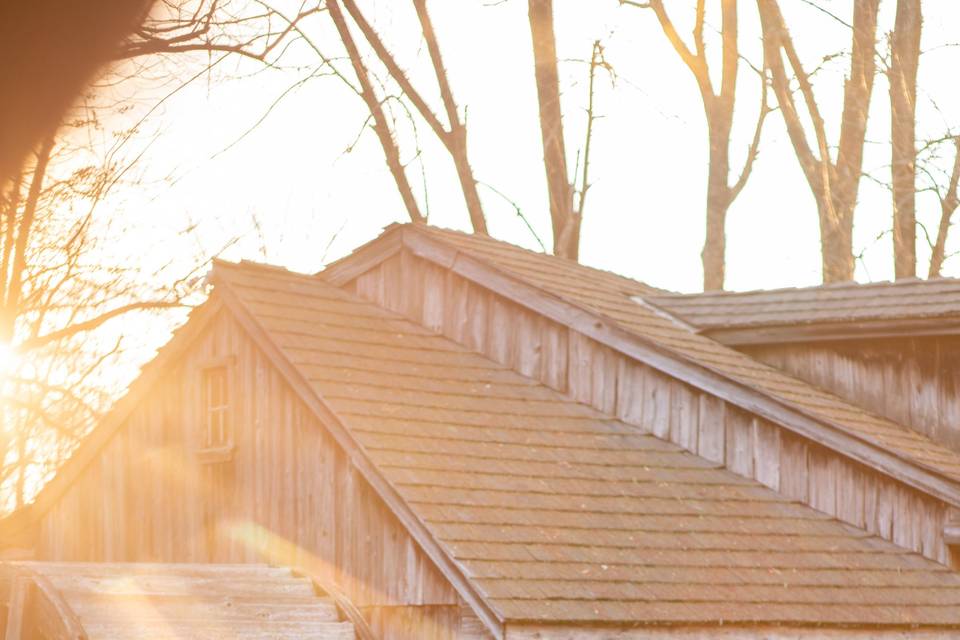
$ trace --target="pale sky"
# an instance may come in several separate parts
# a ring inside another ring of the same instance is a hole
[[[145,188],[127,191],[107,205],[123,212],[125,224],[140,230],[126,245],[138,260],[161,263],[173,256],[196,254],[195,242],[212,252],[234,234],[244,237],[225,257],[259,259],[311,272],[377,235],[386,224],[407,219],[375,136],[368,129],[350,154],[343,151],[356,140],[366,116],[364,105],[335,79],[318,77],[287,96],[254,131],[232,146],[282,92],[309,71],[260,71],[254,63],[226,60],[212,80],[202,78],[171,98],[145,123],[144,132],[160,132],[142,163]],[[693,79],[667,43],[652,13],[604,0],[556,0],[557,28],[571,165],[583,138],[586,66],[593,39],[601,39],[618,76],[614,86],[601,77],[591,173],[593,180],[583,228],[581,261],[669,289],[694,292],[700,288],[706,166],[705,123]],[[477,177],[515,200],[549,247],[549,228],[525,2],[434,1],[430,3],[456,97],[467,114],[471,158]],[[785,135],[778,113],[769,116],[753,177],[731,210],[728,223],[727,287],[737,289],[811,285],[819,282],[818,228],[814,203]],[[959,13],[951,2],[927,3],[921,72],[920,136],[942,134],[959,107],[953,72],[960,50],[949,46],[949,22]],[[864,179],[856,222],[856,250],[866,252],[857,269],[858,280],[887,280],[893,273],[889,234],[877,239],[890,225],[890,199],[884,188]],[[361,3],[430,97],[434,97],[426,54],[416,34],[412,5],[380,1]],[[468,219],[449,159],[421,125],[431,223],[468,230]],[[781,0],[794,36],[809,69],[826,53],[849,48],[849,30],[802,0]],[[888,178],[888,99],[885,79],[877,77],[865,168],[881,180]],[[754,73],[743,65],[733,147],[735,171],[740,168],[758,106],[758,84]],[[480,187],[493,236],[533,248],[538,245],[506,201]],[[817,89],[834,135],[846,58],[840,57],[816,75]],[[742,54],[759,65],[755,4],[745,0],[740,7]],[[309,28],[328,55],[340,55],[325,15]],[[683,34],[689,33],[693,3],[673,0],[667,4]],[[919,201],[920,218],[935,230],[939,209],[935,199],[924,194]],[[820,5],[849,21],[851,1],[821,0]],[[315,66],[316,57],[293,48],[287,61]],[[885,0],[880,37],[891,27],[894,2]],[[189,240],[174,235],[190,219],[200,224]],[[423,196],[419,165],[413,163],[408,175]],[[946,273],[960,274],[960,259],[947,261]],[[921,240],[919,272],[924,273],[927,251]],[[145,105],[169,88],[141,99]],[[253,232],[255,217],[263,232]],[[407,143],[404,158],[414,155]]]

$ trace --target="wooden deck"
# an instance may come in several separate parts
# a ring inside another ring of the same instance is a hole
[[[356,637],[352,623],[342,621],[333,598],[318,595],[310,579],[294,575],[289,569],[257,565],[14,562],[1,565],[0,596],[6,605],[5,640],[19,640],[23,638],[119,639],[148,638],[158,640],[170,638],[213,639],[225,638],[262,639],[352,640]]]

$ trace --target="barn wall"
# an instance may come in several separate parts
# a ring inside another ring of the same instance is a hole
[[[756,358],[890,419],[910,427],[955,450],[960,451],[960,366],[960,336],[929,336],[903,339],[877,339],[777,345],[745,346],[739,349]]]
[[[127,422],[41,522],[37,558],[49,560],[196,562],[267,562],[302,565],[334,576],[348,596],[361,608],[387,607],[411,618],[431,618],[430,633],[391,632],[383,638],[458,638],[458,596],[359,474],[341,450],[234,319],[223,310],[171,372],[140,403]],[[199,463],[195,454],[199,368],[213,358],[231,355],[236,358],[229,384],[236,444],[234,459],[224,463]],[[404,611],[397,605],[431,605],[429,612]]]
[[[683,383],[513,302],[460,276],[403,250],[345,285],[347,289],[382,306],[390,308],[462,344],[601,411],[680,446],[835,517],[947,565],[949,553],[941,538],[948,506],[908,486],[835,453],[770,422]]]

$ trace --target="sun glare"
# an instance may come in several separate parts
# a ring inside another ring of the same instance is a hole
[[[17,359],[17,353],[15,348],[8,343],[0,342],[0,376],[5,376],[9,371],[15,367]]]

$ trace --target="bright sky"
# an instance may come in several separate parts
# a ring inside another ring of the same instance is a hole
[[[235,234],[244,238],[224,255],[263,260],[312,271],[377,235],[385,224],[407,220],[374,134],[365,131],[351,153],[343,152],[359,135],[366,115],[362,102],[333,78],[316,78],[288,95],[252,133],[233,144],[287,87],[309,72],[258,71],[255,64],[226,60],[218,75],[246,75],[235,80],[202,79],[177,93],[147,122],[146,131],[161,133],[143,162],[146,187],[115,202],[142,240],[127,243],[136,259],[161,263],[176,255],[196,254],[196,242],[211,252]],[[614,86],[601,78],[591,174],[594,178],[583,229],[582,261],[670,289],[692,292],[700,288],[706,167],[705,124],[693,79],[667,43],[652,13],[604,0],[556,0],[557,24],[571,165],[583,137],[586,67],[593,39],[600,38],[618,75]],[[514,199],[549,247],[549,229],[525,2],[433,1],[430,5],[458,102],[467,113],[471,158],[478,178]],[[819,280],[818,230],[814,203],[789,145],[778,113],[770,116],[753,176],[731,211],[728,224],[728,288],[743,289],[816,284]],[[920,136],[942,135],[958,106],[953,71],[960,52],[949,45],[948,21],[958,13],[951,3],[926,3],[925,28]],[[890,197],[884,188],[864,179],[856,223],[856,250],[865,252],[857,268],[858,280],[886,280],[893,273],[890,234],[877,239],[890,225]],[[418,38],[412,5],[382,1],[362,3],[429,96],[434,97],[426,54]],[[469,223],[449,160],[421,126],[431,223],[466,230]],[[824,55],[850,46],[848,29],[803,0],[781,1],[809,69]],[[888,104],[886,80],[877,78],[865,169],[881,180],[888,178]],[[511,206],[491,191],[480,188],[493,236],[530,247],[538,246]],[[744,65],[737,114],[734,167],[740,167],[758,107],[757,78]],[[816,75],[817,88],[835,139],[842,75],[849,61],[842,56]],[[740,9],[743,54],[759,64],[755,5],[745,0]],[[328,55],[340,55],[325,15],[309,28]],[[689,33],[693,2],[667,3],[684,35]],[[921,219],[934,230],[940,206],[926,193],[919,201]],[[849,21],[850,1],[821,0],[820,5]],[[315,66],[314,55],[293,49],[288,61]],[[191,238],[174,237],[188,219],[200,223]],[[886,0],[880,33],[892,26],[893,1]],[[423,189],[418,163],[410,169],[411,182]],[[947,262],[947,273],[960,273],[960,259]],[[920,246],[923,273],[928,251]]]

